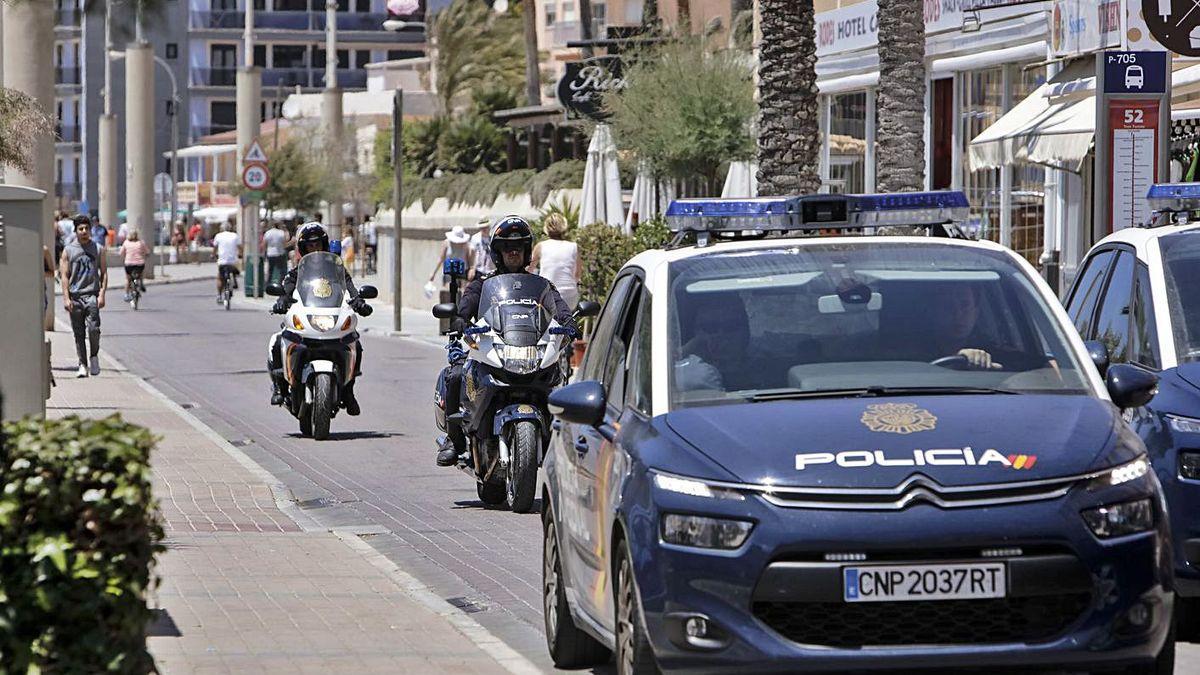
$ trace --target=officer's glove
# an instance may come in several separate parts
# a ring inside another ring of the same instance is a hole
[[[364,317],[371,316],[373,309],[364,299],[360,298],[351,299],[349,305],[353,311]]]
[[[447,344],[446,348],[448,352],[447,357],[448,363],[452,365],[461,362],[466,359],[467,354],[458,340],[452,340]]]
[[[286,298],[280,297],[275,302],[271,310],[271,313],[276,314],[286,314],[291,303]]]
[[[582,333],[572,319],[564,324],[551,329],[551,334],[564,335],[573,340],[582,338]]]

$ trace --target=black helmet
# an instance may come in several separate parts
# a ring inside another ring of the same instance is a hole
[[[321,224],[316,222],[309,222],[302,226],[297,234],[297,249],[301,256],[314,251],[330,251],[330,245],[329,235]]]
[[[523,247],[526,266],[532,258],[533,238],[532,228],[524,218],[514,215],[502,217],[492,228],[490,246],[491,257],[497,269],[503,272],[506,268],[503,262],[502,250],[516,246]]]

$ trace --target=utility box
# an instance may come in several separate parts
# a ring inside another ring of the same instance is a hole
[[[49,357],[43,327],[45,292],[42,247],[42,207],[46,192],[32,188],[0,184],[0,308],[0,315],[4,320],[4,337],[0,341],[0,390],[3,394],[4,420],[15,420],[27,415],[44,416],[49,387]]]

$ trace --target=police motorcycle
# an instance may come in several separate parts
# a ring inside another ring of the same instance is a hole
[[[340,408],[344,389],[356,376],[361,352],[358,345],[357,314],[349,305],[350,297],[345,284],[345,272],[340,257],[330,252],[319,251],[309,253],[302,258],[297,268],[296,287],[284,318],[279,347],[282,365],[282,376],[289,386],[289,395],[283,404],[298,420],[302,436],[323,440],[328,439],[331,421]],[[376,287],[365,285],[359,288],[359,298],[372,299],[378,296]],[[268,295],[283,296],[284,290],[280,283],[270,283],[265,290]]]
[[[536,496],[537,476],[549,439],[551,418],[546,403],[549,393],[565,381],[564,356],[569,347],[572,329],[560,325],[552,318],[554,302],[549,281],[535,274],[504,274],[487,279],[482,285],[478,321],[461,332],[448,332],[450,356],[463,358],[461,403],[458,411],[444,410],[446,383],[440,379],[435,394],[435,417],[439,429],[448,434],[462,434],[469,452],[459,463],[459,468],[475,477],[479,499],[490,506],[506,503],[514,513],[530,512]],[[466,265],[460,259],[447,260],[443,269],[451,278],[451,298],[456,301],[459,281],[465,275]],[[455,301],[434,306],[433,315],[441,319],[453,319],[458,311]],[[583,301],[574,316],[592,316],[600,310],[598,303]]]

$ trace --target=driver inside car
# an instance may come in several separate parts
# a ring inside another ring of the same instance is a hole
[[[479,316],[479,307],[484,281],[498,275],[526,273],[532,257],[533,237],[532,228],[524,218],[514,215],[509,215],[499,220],[492,228],[489,248],[496,270],[485,277],[476,276],[466,287],[458,301],[457,317],[452,320],[451,330],[460,334]],[[439,401],[448,416],[458,411],[461,397],[462,366],[466,356],[459,347],[454,347],[450,349],[449,364],[440,374],[438,389],[444,393],[444,400]],[[457,425],[451,424],[449,433],[442,437],[438,444],[437,465],[445,467],[457,465],[459,456],[466,451],[465,439]],[[571,339],[581,336],[571,311],[555,287],[550,283],[555,305],[549,308],[558,324],[571,330]]]
[[[691,300],[689,325],[682,327],[685,340],[679,349],[679,358],[674,365],[675,387],[681,391],[713,390],[720,391],[739,389],[738,372],[750,377],[756,376],[746,370],[750,333],[748,316],[741,298],[735,294],[701,295]]]
[[[1004,367],[1002,363],[992,360],[997,351],[1003,351],[980,325],[981,301],[978,290],[973,285],[963,283],[946,286],[938,296],[938,309],[934,321],[936,328],[933,341],[936,350],[934,360],[957,356],[965,358],[970,370],[999,370]]]

